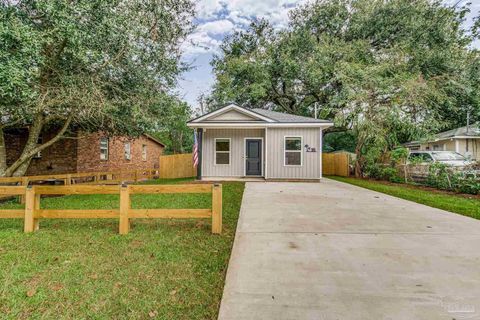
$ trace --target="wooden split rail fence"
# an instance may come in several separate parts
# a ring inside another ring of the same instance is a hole
[[[0,218],[24,218],[24,232],[32,232],[39,229],[41,219],[59,218],[64,219],[84,219],[119,218],[119,234],[128,234],[130,227],[130,219],[143,218],[165,218],[180,219],[211,218],[212,222],[211,233],[220,234],[222,230],[222,184],[186,184],[184,185],[138,185],[106,186],[83,185],[61,186],[0,186],[0,195],[18,196],[25,196],[25,209],[0,210]],[[132,209],[130,195],[135,194],[164,194],[167,193],[212,193],[212,206],[208,209]],[[69,209],[63,210],[41,209],[41,195],[72,195],[74,194],[118,194],[120,198],[119,209],[97,210],[73,210]]]
[[[151,179],[155,177],[159,177],[159,169],[141,169],[139,170],[118,171],[98,172],[87,172],[63,174],[29,176],[17,177],[0,177],[0,184],[15,184],[28,185],[29,183],[43,181],[63,181],[65,185],[80,184],[118,184],[127,181],[138,181],[144,179]]]
[[[146,179],[152,179],[159,176],[159,172],[158,169],[146,169],[142,170],[117,171],[101,172],[87,172],[63,174],[44,175],[15,177],[0,177],[0,185],[14,185],[29,186],[27,185],[40,182],[51,181],[55,182],[57,181],[62,182],[66,186],[78,184],[90,184],[98,185],[113,184],[118,185],[128,181],[137,182]],[[21,195],[20,199],[21,203],[25,203],[25,197]],[[0,198],[3,198],[0,194]]]

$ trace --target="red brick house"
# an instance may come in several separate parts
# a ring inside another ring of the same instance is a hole
[[[79,131],[72,137],[62,139],[44,150],[32,159],[31,163],[26,173],[28,175],[60,174],[64,173],[106,171],[129,170],[158,168],[160,156],[163,152],[165,145],[150,135],[143,135],[135,139],[126,137],[108,137],[100,133],[84,133]],[[12,164],[19,156],[27,139],[27,132],[24,128],[10,131],[5,134],[5,140],[7,155],[7,165]],[[49,140],[55,132],[47,132],[41,134],[39,143]]]

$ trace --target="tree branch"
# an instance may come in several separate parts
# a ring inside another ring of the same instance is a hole
[[[15,161],[6,171],[6,176],[10,176],[26,161],[30,160],[37,153],[42,151],[52,145],[60,139],[63,138],[62,137],[69,127],[72,121],[73,117],[73,113],[71,113],[67,119],[58,133],[51,139],[45,143],[32,149],[24,154]]]

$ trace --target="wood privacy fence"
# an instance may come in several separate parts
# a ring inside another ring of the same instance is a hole
[[[86,185],[64,186],[0,186],[0,195],[11,196],[18,195],[26,197],[25,209],[0,210],[0,218],[24,218],[24,232],[32,232],[39,229],[40,219],[50,219],[54,218],[69,219],[119,218],[119,234],[128,234],[130,227],[130,219],[143,218],[167,218],[182,219],[211,218],[212,222],[211,231],[215,234],[220,234],[222,230],[222,184],[187,184],[185,185],[141,185],[103,186]],[[212,204],[210,209],[132,209],[130,195],[135,194],[164,194],[167,193],[212,193]],[[41,195],[72,195],[74,194],[116,194],[120,195],[119,204],[119,209],[97,210],[75,210],[67,209],[61,210],[41,209]]]
[[[181,178],[192,177],[196,176],[196,168],[193,167],[193,157],[192,152],[188,154],[179,154],[163,156],[160,157],[159,170],[160,177],[165,178]]]
[[[350,171],[349,168],[349,153],[322,153],[322,174],[325,175],[348,176]]]

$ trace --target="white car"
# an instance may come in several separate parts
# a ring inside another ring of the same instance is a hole
[[[427,163],[436,162],[443,163],[449,166],[458,167],[463,167],[468,166],[474,164],[474,162],[468,160],[462,155],[456,152],[450,151],[411,151],[408,158],[408,162],[413,163]]]

